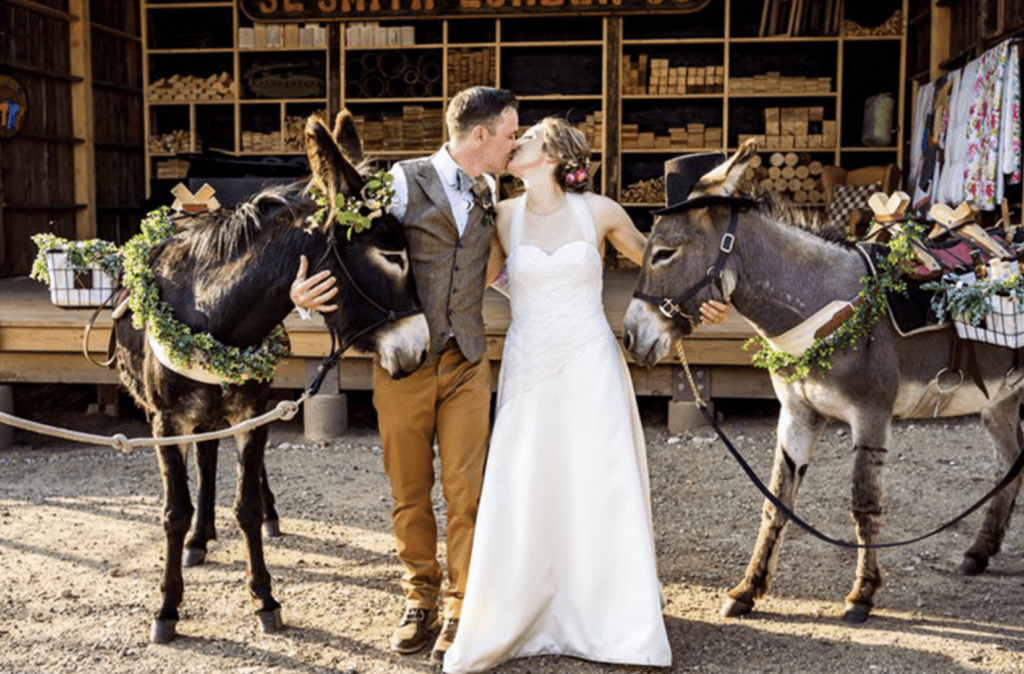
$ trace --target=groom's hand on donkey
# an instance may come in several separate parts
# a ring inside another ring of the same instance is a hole
[[[700,310],[702,319],[704,323],[718,323],[727,319],[731,313],[731,305],[714,300],[709,300],[701,305]]]
[[[338,308],[336,304],[327,304],[338,292],[335,279],[328,270],[321,271],[307,279],[308,263],[306,256],[302,255],[300,259],[300,266],[290,289],[290,298],[295,305],[301,309],[314,310],[324,313],[336,310]]]

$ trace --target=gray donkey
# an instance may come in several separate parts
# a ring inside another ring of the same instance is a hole
[[[832,369],[823,376],[813,370],[808,377],[787,383],[787,369],[774,374],[771,381],[781,405],[770,491],[791,508],[819,436],[828,420],[839,420],[850,425],[855,452],[851,507],[859,544],[876,544],[881,526],[882,470],[889,444],[891,419],[916,416],[937,375],[950,363],[951,330],[934,330],[903,337],[884,316],[854,350],[837,350],[831,358]],[[870,273],[866,261],[855,249],[829,242],[795,223],[769,201],[759,200],[737,214],[734,245],[722,273],[723,294],[762,336],[770,339],[784,334],[833,301],[850,301],[860,293],[862,277]],[[646,248],[637,293],[672,299],[698,284],[715,261],[732,213],[730,205],[709,198],[705,207],[669,211],[657,218]],[[969,376],[944,401],[942,417],[979,413],[1004,469],[1011,465],[1024,439],[1018,413],[1024,393],[1024,369],[1017,367],[1013,350],[976,343],[977,366],[987,394]],[[742,582],[730,591],[722,613],[729,617],[747,614],[768,590],[788,519],[766,500],[757,542]],[[692,332],[692,321],[670,321],[654,304],[634,298],[624,319],[624,345],[637,362],[650,366],[668,356],[674,341]],[[1001,544],[1022,479],[1020,475],[990,502],[981,528],[964,557],[960,571],[972,575],[982,573]],[[882,576],[875,549],[859,548],[855,583],[846,598],[845,621],[856,624],[868,619]],[[700,178],[689,197],[733,197],[757,146],[748,142],[728,161]],[[714,293],[714,284],[705,286],[679,306],[686,315],[699,317],[698,307]]]

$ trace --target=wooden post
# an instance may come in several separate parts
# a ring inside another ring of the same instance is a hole
[[[13,386],[9,384],[2,384],[0,387],[0,411],[4,412],[8,414],[13,414]],[[14,432],[14,428],[4,423],[0,423],[0,451],[9,449],[13,446]]]
[[[621,62],[620,57],[622,50],[622,16],[610,16],[605,19],[605,23],[604,60],[605,64],[604,83],[604,133],[602,157],[603,188],[602,193],[612,199],[620,200],[619,187],[621,171],[621,163],[619,142],[621,113]]]
[[[678,434],[708,425],[707,419],[695,401],[696,399],[689,387],[689,383],[682,367],[673,368],[673,395],[668,404],[668,429],[670,433]],[[714,405],[710,398],[710,370],[705,367],[691,367],[691,372],[701,398],[706,401],[708,413],[714,415]]]
[[[317,395],[311,397],[303,404],[303,419],[304,435],[308,440],[326,441],[337,437],[344,433],[347,428],[348,417],[347,396],[340,388],[338,368],[334,367],[325,378]],[[305,367],[306,383],[307,389],[314,381],[319,369],[319,361],[308,360]]]
[[[75,204],[84,207],[76,211],[76,238],[80,240],[95,238],[97,233],[96,213],[95,152],[94,144],[91,54],[91,33],[88,0],[69,0],[69,12],[78,18],[69,23],[70,61],[70,74],[78,78],[71,83],[73,126],[74,136],[85,140],[74,147],[74,184]]]

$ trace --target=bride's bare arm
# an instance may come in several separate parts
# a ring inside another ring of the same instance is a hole
[[[598,231],[599,237],[603,231],[604,238],[626,257],[638,265],[642,264],[643,252],[646,242],[646,238],[635,226],[632,220],[623,208],[613,200],[599,195],[588,193],[587,200]]]

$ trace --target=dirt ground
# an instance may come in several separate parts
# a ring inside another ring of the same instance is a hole
[[[178,639],[167,646],[149,644],[149,624],[158,606],[163,550],[160,482],[152,449],[123,454],[111,448],[69,444],[18,431],[14,447],[0,452],[0,646],[0,674],[72,672],[346,674],[435,672],[426,653],[402,657],[388,651],[388,637],[404,606],[397,584],[400,574],[389,526],[390,496],[367,400],[353,400],[352,429],[337,440],[321,444],[303,441],[296,421],[274,426],[267,465],[285,535],[267,542],[267,558],[287,629],[278,635],[260,635],[246,592],[241,538],[231,514],[234,480],[230,442],[222,446],[217,501],[218,542],[212,543],[207,565],[185,570],[186,588]],[[741,578],[756,535],[761,498],[709,429],[675,436],[666,431],[663,401],[643,400],[659,561],[674,672],[1007,673],[1024,671],[1024,517],[1013,521],[1002,550],[983,577],[962,577],[956,569],[980,522],[980,513],[927,542],[879,552],[887,576],[871,620],[855,628],[842,623],[842,601],[853,580],[854,553],[827,545],[792,527],[789,532],[772,592],[747,619],[724,619],[719,613],[726,591]],[[887,465],[884,539],[893,541],[922,533],[957,514],[994,484],[998,472],[983,432],[974,420],[904,422],[896,425]],[[800,495],[798,511],[828,533],[848,540],[853,535],[848,509],[851,455],[848,429],[834,426],[827,431]],[[775,409],[769,404],[721,403],[725,430],[766,480],[774,445]],[[40,406],[36,419],[102,434],[148,435],[148,427],[137,417],[116,421],[83,413],[86,401],[72,399]],[[542,656],[508,663],[494,672],[533,674],[658,671]]]

